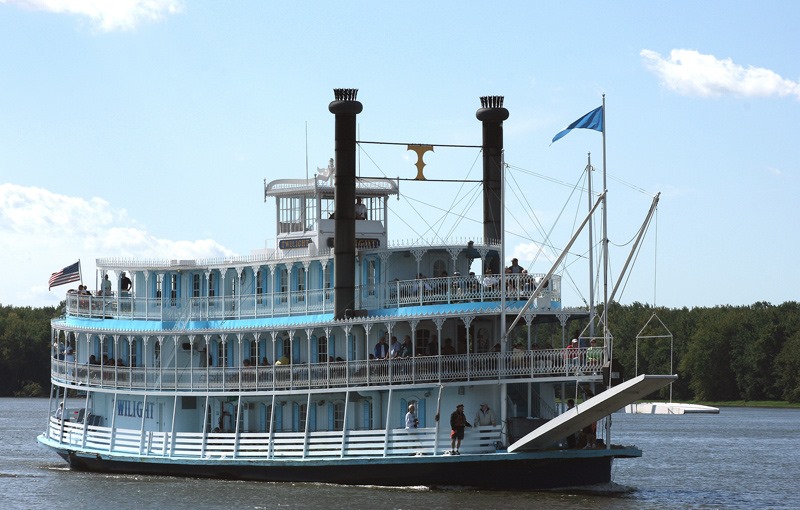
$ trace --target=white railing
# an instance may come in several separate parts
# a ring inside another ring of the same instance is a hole
[[[323,458],[399,456],[440,454],[450,448],[449,428],[441,427],[438,433],[438,451],[436,451],[437,428],[397,429],[383,429],[332,431],[310,431],[307,440],[305,432],[242,432],[238,434],[227,432],[161,432],[88,425],[78,422],[62,421],[51,416],[48,431],[48,439],[63,446],[84,451],[138,456],[195,459],[233,460],[240,458],[255,460],[278,458]],[[460,448],[461,453],[487,453],[495,451],[497,442],[501,440],[501,426],[472,427],[465,436]]]
[[[66,297],[66,310],[68,315],[81,317],[171,321],[180,322],[198,320],[267,318],[333,312],[333,289],[312,289],[280,293],[249,294],[235,296],[183,297],[173,298],[169,296],[146,298],[127,293],[98,296],[68,293]],[[484,278],[459,276],[453,277],[401,280],[375,285],[356,287],[357,308],[376,309],[470,302],[498,302],[501,298],[502,290],[499,276]],[[541,275],[506,274],[506,299],[510,301],[526,301],[536,287]],[[554,276],[537,298],[535,306],[540,309],[560,309],[560,277]]]
[[[523,351],[476,353],[458,355],[422,356],[384,360],[364,360],[250,367],[133,367],[94,365],[52,359],[51,379],[66,384],[77,384],[102,388],[173,391],[178,390],[205,390],[250,391],[381,386],[401,384],[445,382],[455,380],[473,381],[527,377],[573,377],[577,375],[599,374],[605,360],[603,350],[581,349],[543,349]]]

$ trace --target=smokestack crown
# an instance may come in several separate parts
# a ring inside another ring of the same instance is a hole
[[[476,113],[477,119],[483,122],[501,122],[507,120],[509,116],[508,110],[503,107],[504,96],[480,96],[481,108]]]

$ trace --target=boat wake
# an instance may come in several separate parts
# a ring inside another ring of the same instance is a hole
[[[635,488],[615,483],[616,482],[610,482],[585,486],[568,487],[548,490],[548,492],[552,492],[576,494],[586,494],[598,496],[617,496],[630,494],[635,492]]]

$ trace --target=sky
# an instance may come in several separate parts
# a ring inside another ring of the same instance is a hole
[[[578,129],[551,145],[553,135],[605,101],[609,258],[613,284],[654,195],[660,193],[658,211],[617,301],[688,307],[797,301],[800,284],[797,198],[800,194],[800,71],[799,2],[770,1],[460,2],[236,2],[157,0],[0,0],[0,305],[57,306],[68,287],[47,288],[50,274],[80,259],[84,282],[94,288],[96,258],[201,259],[237,255],[275,246],[275,204],[264,200],[263,181],[311,175],[334,155],[334,117],[327,111],[335,88],[356,88],[364,109],[358,118],[359,140],[464,145],[480,145],[482,129],[475,117],[481,95],[503,95],[510,115],[504,126],[507,197],[526,197],[528,206],[506,203],[507,260],[516,255],[531,272],[544,273],[588,208],[584,168],[591,153],[594,194],[602,188],[602,134]],[[403,183],[400,199],[390,201],[390,238],[406,240],[480,238],[481,227],[473,220],[459,220],[475,184]],[[360,145],[358,159],[361,176],[414,177],[414,157],[401,146]],[[480,156],[475,150],[438,147],[424,157],[428,179],[475,179],[480,177]],[[587,259],[588,242],[581,238],[564,265],[565,303],[581,304],[588,277],[575,268]]]

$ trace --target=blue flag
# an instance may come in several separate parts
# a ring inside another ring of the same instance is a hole
[[[552,143],[558,140],[567,134],[573,129],[580,128],[591,129],[603,132],[604,128],[603,109],[602,106],[591,111],[580,118],[555,135],[550,143]]]

